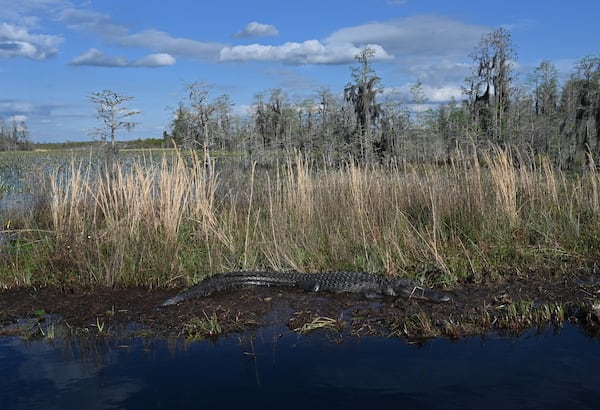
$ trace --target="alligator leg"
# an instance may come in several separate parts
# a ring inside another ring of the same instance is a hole
[[[321,288],[321,284],[319,281],[315,280],[309,280],[305,281],[299,281],[297,285],[300,289],[311,292],[318,292]]]

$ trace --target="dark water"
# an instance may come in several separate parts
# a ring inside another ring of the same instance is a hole
[[[332,409],[376,408],[395,409],[439,408],[450,409],[600,409],[600,341],[586,337],[578,327],[568,325],[557,335],[550,332],[539,335],[531,332],[518,338],[474,337],[453,342],[443,339],[431,340],[420,346],[397,339],[371,338],[345,338],[340,345],[320,336],[299,336],[289,333],[280,338],[273,335],[273,330],[263,329],[252,336],[225,338],[216,343],[198,342],[187,345],[145,340],[106,341],[86,345],[83,341],[57,342],[40,341],[27,343],[15,338],[0,338],[0,409],[121,409],[229,408]]]

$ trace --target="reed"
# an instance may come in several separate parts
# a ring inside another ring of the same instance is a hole
[[[51,239],[38,244],[46,249],[33,254],[50,258],[49,266],[39,262],[31,282],[73,281],[111,286],[137,284],[149,287],[192,283],[214,272],[243,269],[350,270],[362,270],[417,278],[436,286],[476,277],[482,270],[497,274],[532,267],[575,267],[595,257],[600,243],[598,176],[592,162],[585,174],[571,175],[557,170],[545,159],[517,156],[510,151],[497,148],[482,154],[460,153],[450,165],[415,165],[395,164],[358,166],[352,159],[335,169],[318,168],[310,159],[296,153],[275,169],[240,169],[234,180],[223,176],[213,164],[208,166],[196,153],[180,152],[158,161],[136,160],[126,165],[117,163],[109,173],[96,171],[84,162],[72,161],[68,171],[52,175],[49,197]],[[14,283],[9,275],[0,277],[6,287]],[[228,165],[222,158],[219,170]]]

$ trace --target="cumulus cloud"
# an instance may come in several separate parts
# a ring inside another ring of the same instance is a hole
[[[342,64],[354,61],[355,56],[359,54],[362,48],[350,43],[325,44],[317,40],[308,40],[301,43],[295,42],[287,42],[278,46],[255,44],[240,46],[226,47],[221,50],[219,60],[224,61],[280,61],[286,64],[298,65],[307,64]],[[370,44],[366,45],[375,51],[374,60],[380,60],[393,58],[380,46],[375,44]]]
[[[92,48],[81,55],[73,59],[69,65],[80,66],[116,67],[147,67],[152,68],[168,66],[175,64],[176,60],[170,55],[165,53],[151,54],[136,60],[131,60],[123,56],[109,56],[98,49]]]
[[[440,86],[436,87],[430,86],[424,86],[424,92],[429,101],[435,103],[445,103],[451,100],[452,98],[459,99],[463,96],[462,88],[458,86],[447,85],[445,86]]]
[[[264,24],[255,21],[247,24],[243,30],[233,35],[236,38],[260,37],[273,36],[277,36],[279,33],[276,27],[272,25]]]
[[[50,58],[54,56],[58,53],[58,46],[62,43],[63,38],[55,35],[39,34],[31,34],[27,27],[14,25],[4,22],[0,23],[0,58],[24,57],[34,60],[42,60]]]

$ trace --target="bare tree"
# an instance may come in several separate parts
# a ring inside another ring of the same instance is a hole
[[[121,129],[132,130],[137,123],[130,120],[132,116],[139,114],[139,111],[131,110],[123,106],[124,103],[133,99],[133,97],[121,94],[104,88],[101,92],[92,93],[89,98],[96,106],[97,114],[97,118],[103,122],[104,126],[93,130],[91,134],[97,136],[106,144],[110,140],[109,152],[117,153],[116,140],[116,132]]]
[[[213,115],[217,107],[210,101],[210,89],[204,80],[201,82],[194,82],[187,85],[194,126],[199,132],[195,136],[193,143],[203,148],[206,154],[213,145],[213,136],[210,131],[210,127]],[[190,146],[189,148],[198,148]]]

